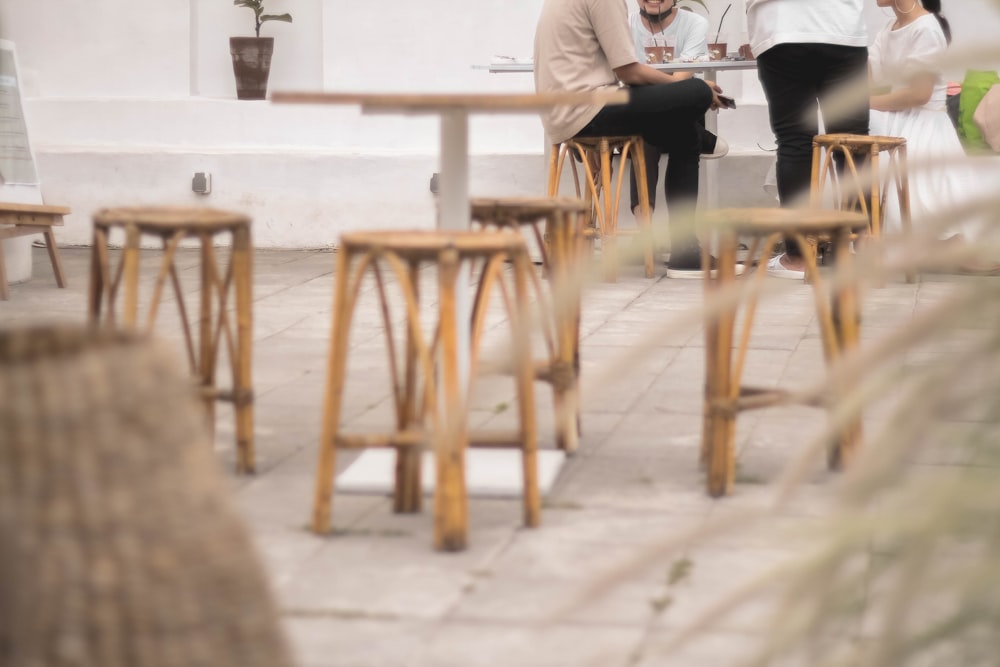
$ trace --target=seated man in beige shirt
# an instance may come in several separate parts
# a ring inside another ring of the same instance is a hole
[[[617,87],[620,82],[630,87],[630,101],[627,105],[559,107],[542,114],[542,122],[550,141],[559,142],[576,137],[637,134],[669,157],[665,183],[668,206],[672,216],[682,220],[693,212],[697,202],[701,133],[699,122],[707,111],[723,105],[719,98],[722,89],[695,78],[682,80],[638,62],[628,21],[626,4],[621,0],[545,0],[536,30],[534,46],[534,75],[536,92],[585,91]],[[671,251],[667,275],[676,278],[701,276],[700,245],[694,232],[671,228]]]

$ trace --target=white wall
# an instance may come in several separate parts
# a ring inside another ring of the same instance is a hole
[[[229,36],[252,34],[252,14],[226,0],[91,0],[9,0],[0,2],[0,35],[17,43],[29,125],[46,201],[71,206],[74,212],[58,235],[61,243],[89,243],[91,212],[100,206],[142,203],[198,203],[247,211],[255,218],[257,244],[290,247],[331,246],[341,230],[373,226],[432,226],[434,214],[427,180],[437,168],[438,132],[435,120],[394,116],[366,117],[353,108],[284,106],[236,100],[228,47]],[[428,0],[390,5],[342,0],[267,0],[269,13],[292,12],[294,24],[267,22],[261,32],[276,39],[269,90],[499,91],[532,89],[531,75],[493,75],[472,65],[487,64],[494,55],[529,56],[541,0]],[[544,188],[543,133],[535,116],[474,117],[471,125],[472,189],[477,194],[537,194]],[[724,73],[719,82],[740,101],[740,109],[720,115],[720,129],[737,153],[757,153],[773,145],[760,90],[753,73]],[[993,40],[1000,30],[1000,0],[946,0],[945,11],[955,26],[956,44]],[[741,2],[737,0],[723,27],[723,36],[734,42],[745,28]],[[196,170],[213,172],[213,193],[202,198],[189,191]],[[713,32],[727,2],[709,0]],[[877,27],[886,19],[871,1],[869,19]]]

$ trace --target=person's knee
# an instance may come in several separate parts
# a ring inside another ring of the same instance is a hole
[[[711,106],[713,99],[713,92],[708,83],[701,79],[693,78],[679,83],[688,84],[691,89],[691,94],[692,104],[703,111],[707,111]]]

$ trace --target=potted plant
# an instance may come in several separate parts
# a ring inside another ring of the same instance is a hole
[[[254,12],[255,30],[255,37],[230,37],[230,46],[238,98],[242,100],[265,100],[274,40],[274,37],[260,37],[262,23],[269,21],[293,22],[290,13],[278,14],[264,14],[263,0],[234,0],[234,5],[250,9]]]
[[[676,4],[682,9],[689,11],[694,11],[691,7],[685,5],[696,4],[701,6],[704,11],[708,12],[707,6],[704,0],[677,0]]]

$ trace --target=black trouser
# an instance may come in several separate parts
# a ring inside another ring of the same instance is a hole
[[[777,181],[779,196],[783,206],[797,206],[800,197],[806,197],[810,186],[813,137],[818,133],[817,109],[822,110],[826,133],[869,134],[869,102],[867,84],[867,48],[822,44],[794,43],[777,45],[757,57],[758,76],[768,102],[770,123],[777,142]],[[795,256],[801,254],[796,244],[786,240],[786,253]]]
[[[647,191],[649,196],[651,209],[655,207],[655,196],[659,181],[659,163],[662,153],[659,149],[646,142],[644,146],[644,157],[647,179]],[[699,123],[701,133],[700,150],[701,155],[714,153],[718,139],[717,135],[709,131],[705,127],[703,115]],[[639,204],[638,186],[635,177],[635,171],[633,167],[630,171],[630,210],[635,210]],[[665,197],[668,202],[670,198],[669,179],[665,183]]]
[[[577,136],[607,136],[640,134],[645,142],[661,152],[669,155],[665,187],[668,204],[675,215],[692,214],[697,204],[699,168],[702,134],[699,123],[712,103],[712,91],[704,81],[695,78],[675,83],[632,87],[627,105],[607,105]],[[671,228],[671,257],[697,258],[700,254],[698,240],[694,232]]]

